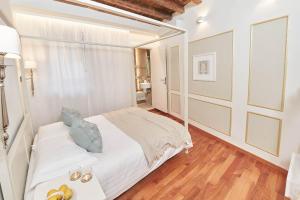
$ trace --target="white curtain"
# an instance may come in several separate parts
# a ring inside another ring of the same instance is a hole
[[[63,106],[73,108],[79,111],[84,117],[99,114],[124,107],[132,106],[135,100],[133,95],[135,90],[134,79],[134,74],[133,51],[129,49],[72,43],[50,41],[35,39],[30,39],[22,38],[23,59],[37,62],[37,69],[34,74],[35,80],[35,96],[30,97],[30,106],[33,122],[35,129],[42,125],[48,124],[60,120],[60,113]],[[17,20],[17,28],[21,35],[27,35],[52,39],[59,41],[76,41],[82,43],[102,43],[123,45],[127,45],[129,41],[129,32],[125,31],[98,27],[93,25],[87,25],[79,23],[55,19],[18,14],[16,18]],[[30,88],[30,81],[27,86]]]

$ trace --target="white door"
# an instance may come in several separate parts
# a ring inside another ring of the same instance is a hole
[[[165,48],[159,45],[155,45],[157,46],[152,47],[150,51],[151,76],[152,94],[152,106],[155,108],[160,110],[164,112],[168,112],[168,104],[167,87],[167,83],[166,76],[167,72],[166,61],[166,52]]]

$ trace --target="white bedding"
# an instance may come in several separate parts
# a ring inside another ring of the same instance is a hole
[[[88,153],[90,157],[85,158],[91,162],[94,160],[90,158],[95,158],[96,161],[91,165],[94,173],[98,179],[108,199],[113,199],[115,198],[127,190],[148,174],[157,168],[167,160],[181,151],[185,146],[177,149],[169,148],[161,158],[150,169],[146,159],[146,158],[140,145],[116,127],[101,115],[91,117],[86,119],[86,120],[96,124],[101,132],[103,141],[103,153],[92,154],[94,153]],[[35,144],[37,148],[32,154],[26,187],[25,200],[31,200],[35,189],[31,190],[31,186],[32,182],[36,182],[35,171],[38,167],[40,162],[37,155],[42,152],[37,153],[36,151],[39,151],[39,144],[43,143],[42,140],[60,140],[60,143],[70,143],[71,139],[68,133],[69,129],[61,122],[41,127],[37,136],[35,139]],[[68,173],[67,167],[56,174],[51,174],[52,178],[59,176],[63,173]],[[43,152],[46,152],[53,152],[51,146],[43,144]]]

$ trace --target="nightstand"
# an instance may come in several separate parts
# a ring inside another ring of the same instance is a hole
[[[54,180],[40,184],[36,187],[34,195],[34,200],[47,200],[47,194],[50,189],[57,189],[63,184],[65,184],[69,186],[73,191],[73,196],[71,200],[105,200],[106,198],[101,186],[94,174],[93,177],[90,181],[86,183],[81,183],[80,179],[76,181],[70,181],[69,179],[69,175],[68,175],[60,177]]]

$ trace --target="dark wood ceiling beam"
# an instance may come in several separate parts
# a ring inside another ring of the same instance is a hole
[[[175,2],[183,7],[185,6],[185,3],[181,0],[174,0]]]
[[[202,3],[202,0],[173,0],[175,1],[182,6],[184,6],[191,2],[195,4],[199,4]]]
[[[137,18],[115,13],[110,11],[108,11],[97,6],[94,6],[86,3],[80,2],[76,0],[53,0],[55,1],[67,4],[76,6],[93,10],[100,12],[101,12],[113,15],[115,16],[124,17],[128,19],[134,20],[142,22],[144,22],[144,20],[137,19]],[[157,25],[153,23],[147,22],[149,24],[153,24],[151,25],[157,26]]]
[[[147,2],[155,4],[166,9],[170,10],[174,12],[182,13],[184,12],[184,8],[180,5],[175,2],[176,1],[170,0],[148,0]]]
[[[193,0],[191,1],[195,4],[199,4],[202,3],[202,0]]]
[[[93,1],[104,4],[124,10],[141,15],[154,19],[162,21],[171,19],[174,13],[184,13],[184,6],[191,2],[195,4],[200,4],[203,0],[93,0]],[[98,11],[107,13],[114,14],[110,12],[97,6],[95,6],[76,0],[54,0],[60,2],[74,5],[91,9]]]
[[[92,0],[99,3],[101,3],[115,7],[135,13],[152,18],[160,20],[170,20],[172,16],[166,13],[164,13],[157,11],[154,9],[150,9],[146,7],[140,6],[142,5],[132,3],[128,1],[120,0]]]

